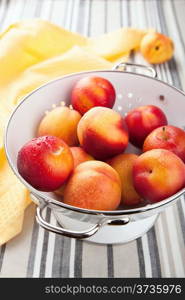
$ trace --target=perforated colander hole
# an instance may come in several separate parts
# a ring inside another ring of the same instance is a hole
[[[167,103],[167,99],[165,95],[161,94],[162,95],[158,95],[157,98],[157,102],[161,102],[160,103],[165,105]]]
[[[127,94],[128,98],[132,98],[133,97],[133,93],[130,92]]]
[[[123,109],[123,107],[119,105],[117,107],[118,111],[122,111]]]
[[[165,100],[165,96],[164,95],[160,95],[159,98],[160,101],[164,101]]]
[[[129,102],[127,104],[128,109],[131,109],[133,105],[133,103]]]
[[[137,98],[136,101],[137,103],[141,103],[142,102],[142,98],[140,97],[141,98]]]
[[[117,97],[118,99],[122,99],[123,97],[123,96],[120,92],[118,95],[117,93]]]

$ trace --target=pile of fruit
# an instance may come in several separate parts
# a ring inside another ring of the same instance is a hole
[[[116,92],[110,81],[100,77],[87,76],[79,80],[71,90],[71,103],[69,107],[59,106],[46,113],[38,125],[37,137],[26,143],[19,151],[17,162],[18,171],[24,179],[36,189],[43,191],[56,193],[60,201],[73,206],[89,209],[102,210],[114,210],[121,207],[131,207],[160,201],[173,195],[185,186],[185,131],[177,127],[168,124],[167,118],[161,108],[151,105],[141,106],[129,111],[125,117],[112,109],[116,98]],[[128,146],[129,142],[140,149],[141,154],[129,153],[123,153]]]

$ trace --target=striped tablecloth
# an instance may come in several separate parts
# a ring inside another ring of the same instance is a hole
[[[185,277],[185,206],[184,197],[174,205],[165,210],[158,219],[154,227],[145,235],[130,243],[121,245],[100,245],[87,243],[83,241],[63,237],[45,231],[35,223],[35,207],[33,203],[26,211],[23,232],[8,243],[0,248],[0,277],[7,277],[105,277],[123,277]],[[175,41],[175,58],[168,63],[156,67],[158,77],[181,89],[185,88],[185,20],[184,16],[185,8],[185,0],[177,0],[104,0],[0,0],[0,27],[2,31],[12,22],[28,18],[40,17],[51,21],[70,30],[86,35],[95,36],[118,28],[122,26],[131,26],[139,28],[154,28],[170,36]],[[147,63],[138,55],[134,57],[134,61],[140,63]],[[46,216],[47,220],[54,222],[53,217],[48,210]]]

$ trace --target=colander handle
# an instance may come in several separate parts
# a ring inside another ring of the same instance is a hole
[[[46,204],[45,204],[37,207],[36,212],[36,220],[39,225],[43,228],[54,233],[62,235],[68,237],[72,238],[76,238],[81,239],[90,237],[96,233],[101,227],[107,223],[103,220],[97,224],[93,226],[89,229],[82,231],[74,231],[66,229],[65,228],[56,226],[49,223],[45,221],[43,217],[42,218],[42,213],[43,209],[48,205]]]
[[[133,68],[142,69],[146,71],[149,71],[151,73],[151,77],[156,78],[157,76],[157,74],[154,68],[152,67],[139,64],[132,63],[120,62],[121,63],[117,63],[113,68],[113,70],[118,70],[122,69],[125,72],[129,73],[128,68],[129,67]],[[138,72],[133,72],[136,73]]]

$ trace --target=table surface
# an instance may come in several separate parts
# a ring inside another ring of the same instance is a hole
[[[86,277],[123,277],[185,277],[185,204],[183,196],[178,202],[165,210],[159,217],[153,228],[140,238],[127,244],[115,245],[103,245],[91,244],[84,241],[72,239],[49,233],[38,226],[35,221],[35,206],[31,203],[25,214],[24,227],[22,233],[0,248],[0,277]],[[153,0],[47,0],[0,0],[0,26],[3,31],[9,24],[19,20],[37,17],[47,19],[61,26],[85,35],[94,36],[117,29],[122,26],[130,26],[140,28],[153,28],[170,36],[175,41],[175,57],[170,62],[156,67],[159,78],[185,90],[185,36],[184,32],[185,24],[184,12],[185,0],[167,0],[161,1]],[[147,63],[137,54],[134,59],[138,63]],[[53,222],[53,217],[48,211],[47,219]]]

